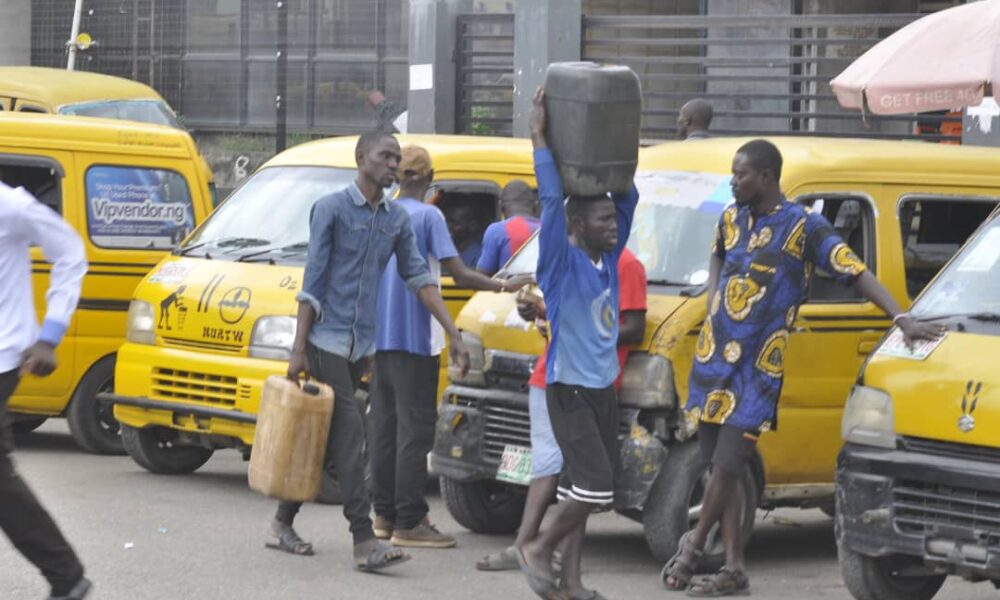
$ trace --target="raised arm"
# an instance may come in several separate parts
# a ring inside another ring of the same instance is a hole
[[[565,214],[565,199],[558,170],[553,156],[547,145],[545,138],[546,118],[544,104],[544,91],[540,88],[535,94],[530,121],[531,137],[534,149],[534,163],[541,209],[541,224],[539,238],[538,279],[542,280],[546,273],[558,272],[564,268],[565,257],[570,245]]]

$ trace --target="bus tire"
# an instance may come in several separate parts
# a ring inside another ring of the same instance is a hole
[[[507,484],[489,480],[480,480],[464,482],[441,476],[440,481],[441,495],[450,514],[459,524],[473,532],[481,534],[511,534],[518,528],[523,513],[527,489],[514,484]]]
[[[80,448],[90,453],[108,455],[125,455],[121,437],[121,427],[113,413],[113,403],[99,400],[97,394],[114,391],[114,373],[116,358],[114,354],[98,360],[87,372],[78,385],[67,410],[67,418],[72,437]]]
[[[137,464],[149,471],[157,474],[176,475],[192,473],[206,463],[215,450],[198,446],[174,445],[178,432],[162,427],[154,427],[141,429],[123,425],[121,437],[126,451]]]

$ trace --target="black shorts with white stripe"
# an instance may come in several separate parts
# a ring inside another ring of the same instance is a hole
[[[564,474],[558,490],[560,500],[568,499],[595,505],[606,505],[613,501],[614,466],[616,462],[618,412],[617,397],[612,387],[598,389],[556,383],[548,385],[546,392],[547,404],[554,434],[564,458]]]

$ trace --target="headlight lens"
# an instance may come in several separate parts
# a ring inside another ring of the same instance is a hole
[[[283,361],[290,360],[292,348],[296,334],[297,322],[295,317],[287,316],[269,316],[259,318],[254,327],[248,352],[251,357]]]
[[[155,344],[155,320],[153,307],[150,303],[139,300],[131,300],[127,318],[127,332],[126,337],[129,342],[141,344],[151,345]]]
[[[454,383],[481,387],[485,387],[486,383],[485,374],[485,359],[483,345],[480,337],[474,334],[462,330],[461,334],[464,346],[469,354],[469,369],[464,378],[456,367],[449,365],[448,372],[449,379]]]
[[[669,360],[661,356],[642,353],[630,354],[625,367],[620,394],[620,404],[624,407],[644,409],[661,408],[671,408],[676,406],[676,395],[673,378],[672,365]]]
[[[896,448],[896,438],[894,424],[894,412],[892,398],[887,392],[874,388],[859,385],[853,388],[845,407],[842,422],[842,436],[845,442],[888,448]]]

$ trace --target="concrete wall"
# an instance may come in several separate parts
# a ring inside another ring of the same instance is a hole
[[[27,65],[31,64],[31,5],[30,0],[0,0],[0,66]]]

